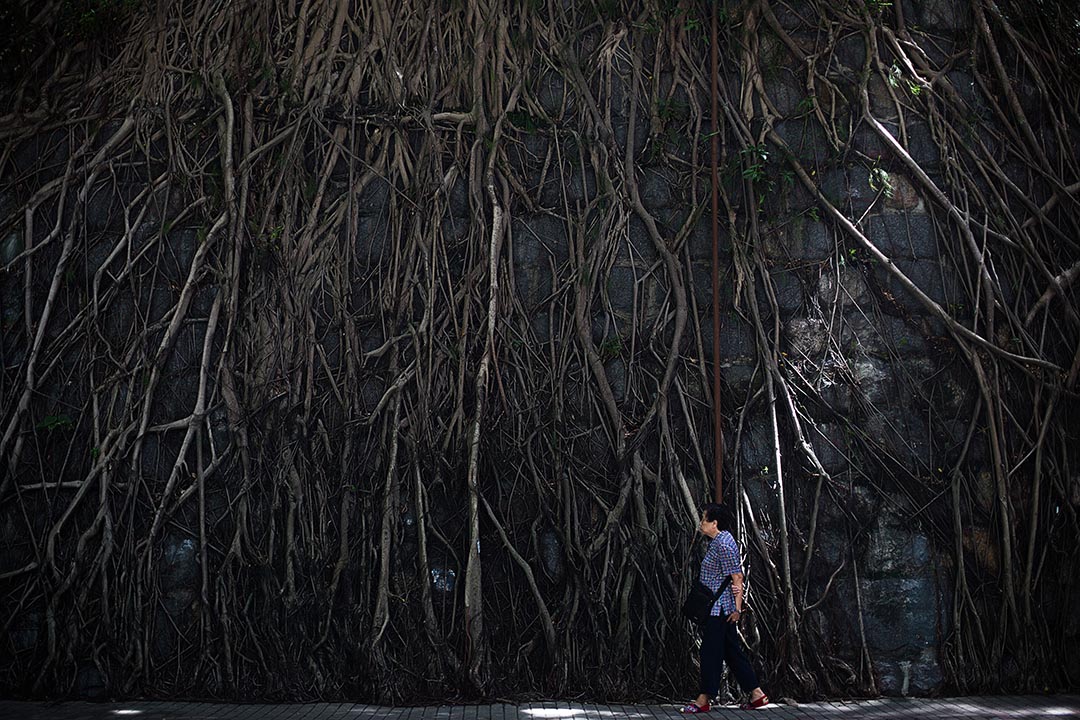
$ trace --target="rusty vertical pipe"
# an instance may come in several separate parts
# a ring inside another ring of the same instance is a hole
[[[723,441],[721,417],[720,390],[721,383],[720,357],[719,260],[718,157],[719,153],[718,114],[718,72],[717,7],[719,0],[712,0],[711,30],[711,161],[712,209],[712,336],[714,455],[714,501],[719,503],[723,500],[722,483]]]

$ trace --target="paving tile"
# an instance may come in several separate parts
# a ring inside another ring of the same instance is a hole
[[[57,703],[28,703],[0,700],[0,720],[244,720],[680,720],[679,705],[603,705],[548,701],[515,705],[503,704],[456,706],[389,707],[347,703],[263,704],[224,704],[152,701],[113,703],[63,702]],[[886,718],[901,720],[1052,720],[1067,717],[1080,717],[1080,695],[1059,695],[1055,696],[980,696],[957,698],[838,700],[787,705],[776,703],[754,715],[765,720],[880,720]],[[746,720],[747,714],[732,706],[717,706],[707,720]]]

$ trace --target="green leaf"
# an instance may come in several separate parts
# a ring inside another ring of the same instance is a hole
[[[45,417],[36,427],[37,429],[52,430],[62,427],[73,425],[71,418],[65,414],[59,415],[50,415]]]

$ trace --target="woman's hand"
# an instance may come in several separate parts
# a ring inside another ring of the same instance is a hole
[[[737,623],[741,616],[741,612],[738,610],[736,610],[726,617],[729,623]]]

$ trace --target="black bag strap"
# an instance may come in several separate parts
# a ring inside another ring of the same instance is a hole
[[[712,604],[714,604],[718,601],[720,597],[732,582],[732,575],[727,575],[720,587],[713,596]]]

